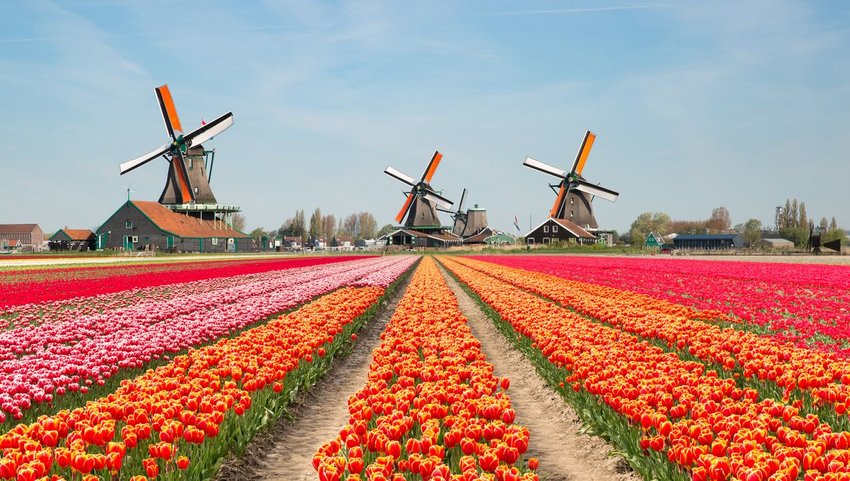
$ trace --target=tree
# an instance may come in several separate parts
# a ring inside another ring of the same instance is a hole
[[[336,218],[332,213],[323,217],[322,222],[322,235],[327,242],[328,242],[335,237],[337,227]]]
[[[740,233],[747,244],[752,244],[759,240],[761,236],[762,222],[757,219],[751,218],[744,223],[742,229]]]
[[[799,220],[798,218],[798,223],[800,227],[807,227],[809,224],[809,222],[806,209],[805,202],[800,202],[799,207],[798,214]]]
[[[377,231],[377,222],[374,217],[370,212],[362,212],[358,214],[359,238],[362,239],[374,239]]]
[[[396,227],[391,224],[387,224],[380,228],[380,230],[376,233],[376,237],[381,237],[394,231]]]
[[[709,229],[724,232],[728,232],[731,228],[731,218],[728,209],[723,206],[713,209],[711,216],[706,224],[706,228]]]
[[[838,226],[835,217],[832,217],[831,221],[829,225],[829,229],[825,232],[821,232],[821,240],[822,244],[828,242],[838,239],[841,239],[843,245],[847,243],[847,237],[845,231]]]
[[[321,210],[317,207],[311,216],[309,224],[309,235],[311,239],[317,240],[319,236],[323,227],[322,216]]]
[[[246,220],[244,215],[240,213],[236,213],[232,216],[231,227],[234,229],[241,232],[245,229],[246,224]]]
[[[267,247],[262,245],[262,238],[267,235],[263,228],[258,227],[253,230],[249,234],[253,241],[255,247],[259,249],[263,249]]]
[[[666,213],[660,212],[652,213],[648,212],[644,212],[632,223],[629,235],[632,243],[642,245],[645,241],[650,232],[654,232],[660,235],[665,235],[670,232],[669,227],[671,222],[670,217]]]
[[[340,231],[340,235],[351,237],[353,239],[357,238],[359,234],[359,218],[357,214],[351,214],[342,221]]]

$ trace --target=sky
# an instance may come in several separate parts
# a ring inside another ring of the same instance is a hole
[[[585,179],[621,193],[615,204],[597,198],[593,204],[600,227],[625,232],[640,212],[667,212],[674,220],[707,219],[715,207],[727,206],[734,225],[755,217],[772,226],[775,207],[794,197],[806,203],[809,218],[833,217],[846,229],[850,221],[850,2],[765,0],[739,1],[630,1],[616,0],[396,2],[117,0],[0,2],[0,223],[38,223],[47,233],[63,227],[95,228],[107,219],[126,199],[157,200],[166,180],[167,162],[159,159],[120,177],[118,164],[152,150],[168,141],[153,89],[167,82],[185,130],[232,110],[236,125],[204,145],[217,151],[211,185],[219,203],[241,205],[248,229],[276,229],[298,209],[344,215],[370,210],[381,225],[391,223],[404,200],[402,183],[382,173],[387,164],[418,178],[436,149],[445,154],[431,185],[456,202],[467,187],[467,204],[487,208],[490,226],[514,233],[514,215],[524,230],[545,220],[555,196],[547,184],[557,179],[521,165],[527,155],[565,170],[571,166],[586,129],[598,134],[584,172]]]

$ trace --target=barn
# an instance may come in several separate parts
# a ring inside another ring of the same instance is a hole
[[[593,244],[597,242],[597,237],[570,220],[557,218],[548,218],[548,219],[525,235],[526,243],[530,245],[539,244],[562,243]]]
[[[240,252],[252,250],[252,240],[248,235],[234,229],[220,219],[205,219],[183,213],[177,213],[157,202],[128,200],[96,230],[97,249],[115,249],[128,251],[147,250],[158,250],[172,252]]]
[[[16,250],[28,252],[35,252],[44,250],[44,234],[41,228],[36,224],[0,224],[0,247],[7,250]]]
[[[52,250],[66,250],[81,251],[94,250],[96,247],[96,235],[89,229],[69,229],[67,227],[58,231],[49,238],[48,247]]]

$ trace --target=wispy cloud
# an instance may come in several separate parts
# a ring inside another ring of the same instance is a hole
[[[523,10],[519,11],[496,12],[481,14],[481,16],[512,16],[535,15],[558,15],[588,13],[614,11],[637,10],[643,10],[663,8],[668,8],[674,5],[669,4],[645,4],[643,5],[630,5],[602,7],[583,7],[555,9]]]

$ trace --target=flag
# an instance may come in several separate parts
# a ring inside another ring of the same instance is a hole
[[[206,123],[204,119],[202,117],[201,121],[201,125],[203,126],[207,124]]]
[[[514,221],[514,225],[518,233],[519,232],[521,231],[520,227],[518,223],[518,219],[516,215],[515,216]]]

